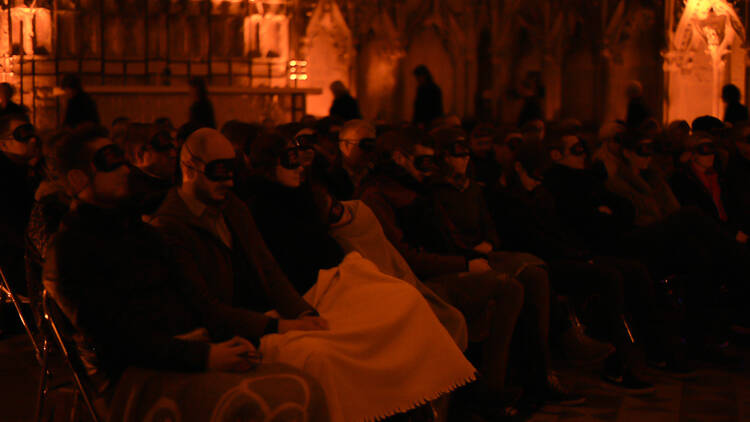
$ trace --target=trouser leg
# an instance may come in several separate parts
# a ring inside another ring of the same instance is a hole
[[[481,370],[486,387],[491,391],[499,392],[503,389],[505,382],[510,344],[523,301],[524,291],[520,283],[513,279],[492,271],[484,274],[452,274],[427,280],[425,284],[434,289],[435,292],[445,295],[444,299],[463,312],[470,332],[470,339],[475,341],[484,336]]]

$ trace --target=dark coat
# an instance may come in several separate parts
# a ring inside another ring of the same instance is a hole
[[[82,204],[67,215],[49,247],[44,268],[44,285],[68,318],[93,346],[101,368],[111,377],[117,377],[128,365],[169,370],[204,370],[207,362],[209,349],[208,343],[178,340],[174,336],[186,333],[204,325],[190,291],[186,289],[167,247],[156,230],[142,222],[138,216]]]
[[[151,222],[162,234],[175,255],[184,276],[200,298],[199,306],[210,327],[229,329],[232,333],[251,339],[259,338],[266,333],[271,319],[262,313],[275,308],[283,317],[292,319],[304,312],[314,310],[295,291],[267,248],[249,211],[243,202],[231,193],[222,211],[232,235],[234,246],[231,250],[214,235],[212,230],[192,213],[174,188],[169,193]]]
[[[688,207],[695,207],[702,211],[704,214],[713,218],[717,221],[720,221],[719,212],[715,205],[711,194],[689,167],[685,166],[681,166],[670,179],[669,182],[675,195],[683,208]],[[719,185],[721,189],[722,202],[728,217],[728,223],[733,222],[733,216],[727,199],[728,191],[726,180],[719,173]]]
[[[3,198],[0,207],[0,264],[13,288],[18,288],[17,293],[25,293],[24,275],[25,271],[24,266],[25,233],[34,200],[34,194],[39,183],[38,173],[24,163],[13,161],[0,151],[0,192]]]
[[[67,127],[74,128],[83,123],[91,123],[98,124],[100,123],[100,119],[96,104],[93,100],[87,93],[81,91],[76,94],[68,101],[63,125]]]
[[[570,227],[590,245],[607,248],[611,247],[633,226],[635,215],[635,208],[628,200],[610,192],[605,186],[603,180],[590,171],[574,169],[560,165],[555,165],[545,174],[543,185],[550,193],[554,199],[556,208],[563,223]],[[604,213],[598,209],[602,206],[606,206],[612,211],[612,215]]]
[[[737,224],[741,226],[743,231],[750,232],[750,161],[735,152],[731,156],[726,169],[726,177],[727,199],[731,215],[735,218]]]
[[[740,103],[737,102],[728,104],[726,108],[724,117],[724,121],[735,125],[738,123],[748,121],[748,108]]]
[[[133,205],[138,208],[141,214],[150,215],[154,213],[160,206],[166,197],[168,192],[174,185],[171,181],[160,179],[147,174],[139,169],[135,167],[131,169],[129,176],[129,184],[131,195],[135,204]]]
[[[328,234],[328,228],[316,217],[318,213],[311,193],[306,185],[296,189],[288,188],[265,179],[256,180],[254,191],[255,195],[249,203],[259,228],[271,252],[300,294],[306,293],[317,281],[319,271],[337,266],[343,261],[344,254],[338,242]]]
[[[557,214],[553,197],[542,185],[530,193],[522,187],[515,185],[508,188],[499,188],[492,191],[488,196],[488,204],[497,227],[498,232],[507,249],[529,252],[540,257],[546,261],[588,259],[591,255],[584,241],[565,225],[561,221]]]
[[[431,81],[418,86],[417,92],[414,104],[413,123],[428,126],[435,119],[443,116],[443,108],[442,91],[438,85]]]
[[[438,221],[436,228],[441,232],[447,247],[445,252],[462,254],[473,249],[477,245],[486,241],[493,245],[496,250],[500,247],[500,242],[495,225],[487,206],[480,186],[472,180],[468,187],[463,190],[448,182],[437,183],[431,190]]]
[[[626,119],[626,124],[628,128],[637,129],[649,118],[653,117],[653,114],[645,103],[643,97],[633,99],[628,103]]]
[[[193,103],[190,107],[189,112],[189,122],[196,124],[200,127],[216,128],[215,116],[213,107],[211,103],[207,98]]]
[[[426,278],[467,271],[469,258],[477,257],[458,254],[449,254],[436,252],[442,240],[435,228],[436,217],[429,197],[420,184],[394,163],[378,167],[364,180],[357,196],[370,207],[379,220],[388,239],[399,251],[419,278]]]
[[[357,101],[349,93],[335,98],[330,109],[329,114],[332,117],[336,117],[342,119],[343,121],[347,121],[355,119],[361,119],[362,117]]]
[[[24,106],[19,105],[12,101],[9,101],[4,109],[0,109],[0,116],[10,115],[27,114],[29,109]]]

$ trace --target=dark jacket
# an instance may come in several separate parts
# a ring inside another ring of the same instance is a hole
[[[180,268],[191,288],[197,292],[199,299],[199,306],[208,324],[216,330],[227,329],[234,334],[243,336],[249,339],[256,339],[267,333],[272,326],[271,319],[262,313],[275,308],[283,317],[292,319],[304,312],[314,310],[295,291],[268,250],[245,204],[231,193],[223,209],[223,213],[226,223],[232,234],[233,248],[229,248],[213,234],[212,230],[193,214],[174,188],[169,193],[151,222],[162,234],[175,255]]]
[[[9,101],[4,109],[0,109],[0,116],[11,115],[24,114],[28,114],[28,109],[24,106],[19,105],[12,101]]]
[[[357,196],[370,207],[378,218],[388,239],[402,254],[418,277],[426,278],[467,271],[469,256],[458,254],[448,254],[437,252],[435,246],[441,244],[441,238],[435,228],[436,219],[431,200],[421,184],[415,180],[396,164],[390,163],[377,168],[364,180]]]
[[[98,124],[100,123],[100,119],[96,104],[93,100],[87,93],[81,91],[76,94],[68,101],[63,125],[67,127],[74,128],[83,123],[91,123]]]
[[[735,151],[730,157],[726,170],[726,176],[727,200],[731,215],[735,217],[737,224],[741,226],[746,233],[750,232],[750,161],[743,157]]]
[[[628,128],[637,129],[649,118],[653,117],[653,114],[644,101],[642,97],[632,99],[628,104],[626,119],[626,124]]]
[[[338,242],[328,234],[328,230],[317,217],[318,213],[309,188],[305,185],[295,189],[264,179],[259,179],[254,186],[255,195],[250,201],[250,206],[261,233],[273,255],[299,293],[304,294],[317,282],[319,270],[338,266],[343,259],[344,254]]]
[[[142,214],[149,215],[153,214],[160,206],[166,197],[168,192],[174,185],[171,181],[160,179],[150,175],[137,168],[132,167],[129,176],[129,188],[135,205]]]
[[[615,194],[606,189],[603,180],[591,171],[574,169],[560,165],[555,165],[545,174],[543,185],[550,193],[554,199],[556,208],[562,222],[570,227],[591,246],[610,247],[626,232],[631,228],[634,222],[635,212],[633,205],[626,199]],[[612,211],[612,215],[599,211],[602,206],[608,207]]]
[[[471,181],[466,189],[461,189],[452,183],[445,181],[433,185],[432,196],[438,220],[437,227],[445,240],[446,247],[444,252],[451,253],[463,254],[483,242],[489,242],[497,250],[500,246],[500,242],[495,225],[485,202],[482,190],[478,183]]]
[[[332,117],[336,117],[346,121],[362,118],[357,101],[349,94],[345,94],[335,98],[330,109],[329,114]]]
[[[200,127],[205,127],[216,128],[215,116],[213,107],[211,103],[207,98],[193,103],[190,107],[189,112],[189,122],[196,124]]]
[[[418,86],[417,92],[414,104],[413,123],[428,126],[435,119],[443,116],[443,108],[442,91],[438,85],[431,81]]]
[[[0,266],[6,274],[13,288],[18,288],[17,293],[25,293],[24,275],[25,271],[24,265],[25,233],[34,200],[34,194],[39,183],[39,177],[37,172],[25,163],[14,161],[0,151],[0,192],[2,199],[0,206]]]
[[[49,247],[44,268],[44,285],[68,318],[93,346],[101,368],[111,377],[117,377],[128,365],[169,370],[204,370],[207,362],[209,347],[207,343],[178,340],[174,336],[187,333],[203,325],[200,315],[190,297],[194,297],[181,279],[167,248],[156,230],[142,222],[138,216],[82,204],[67,215]]]
[[[584,241],[573,231],[562,222],[558,216],[554,200],[550,193],[542,186],[537,187],[534,191],[528,192],[521,186],[515,184],[511,187],[494,189],[488,197],[488,203],[499,233],[507,249],[528,252],[538,256],[547,261],[588,259],[591,255]]]
[[[734,125],[740,122],[748,121],[748,111],[747,107],[738,102],[728,104],[726,108],[724,118],[724,122],[728,122]]]
[[[713,218],[717,221],[720,221],[720,215],[709,191],[698,178],[691,169],[686,166],[681,166],[671,178],[669,182],[673,192],[680,203],[682,207],[695,207],[701,210],[704,214]],[[728,192],[726,181],[719,172],[719,185],[721,189],[722,202],[730,224],[734,219],[731,210],[728,206],[727,196]]]
[[[53,236],[58,230],[63,217],[67,214],[69,207],[69,200],[59,192],[42,197],[34,203],[27,228],[25,239],[26,245],[25,256],[27,291],[36,317],[42,314],[37,314],[40,308],[42,293],[42,271],[46,256],[47,248]]]

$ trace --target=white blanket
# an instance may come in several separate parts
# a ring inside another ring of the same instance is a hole
[[[394,246],[388,240],[377,217],[366,204],[358,200],[342,202],[352,217],[348,223],[334,227],[330,231],[331,236],[335,238],[345,252],[359,252],[362,256],[376,265],[381,272],[414,285],[425,298],[438,319],[454,340],[461,350],[465,350],[468,343],[468,331],[464,317],[460,311],[447,303],[437,294],[421,282],[412,271],[409,265]]]
[[[420,293],[410,284],[381,273],[373,263],[354,252],[349,254],[338,267],[320,272],[318,281],[304,297],[330,324],[330,331],[298,331],[264,336],[260,343],[265,362],[282,362],[296,367],[315,377],[324,388],[333,422],[351,422],[376,420],[417,407],[475,379],[476,370],[467,360],[437,319]]]

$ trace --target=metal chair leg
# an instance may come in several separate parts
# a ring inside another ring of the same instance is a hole
[[[31,342],[36,354],[37,361],[41,364],[41,352],[29,325],[26,320],[21,309],[20,302],[16,296],[12,291],[2,268],[0,268],[0,278],[2,282],[0,285],[0,293],[8,297],[14,306],[21,322]]]
[[[42,342],[41,370],[40,375],[39,389],[36,413],[36,421],[41,422],[43,416],[48,390],[47,382],[48,380],[48,345],[47,340],[45,337]]]
[[[73,399],[70,412],[70,422],[75,422],[77,419],[77,411],[79,399],[79,391],[76,389],[74,389],[73,394]]]

